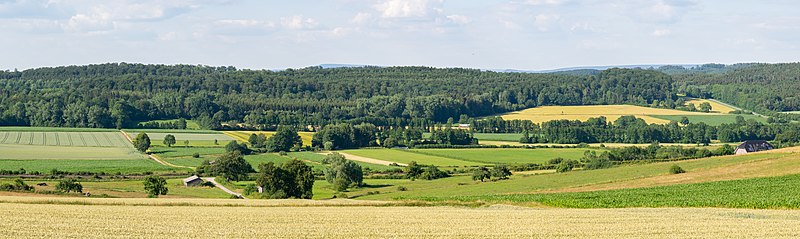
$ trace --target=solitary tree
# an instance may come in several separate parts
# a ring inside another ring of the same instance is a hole
[[[163,142],[163,144],[168,145],[166,146],[171,147],[172,145],[176,144],[176,140],[175,136],[171,134],[167,134],[164,139]]]
[[[479,180],[483,182],[484,180],[492,178],[491,177],[491,173],[488,168],[482,166],[478,168],[476,168],[473,172],[472,179],[475,180]]]
[[[242,156],[240,151],[233,151],[222,155],[212,163],[204,161],[202,165],[197,168],[197,172],[201,174],[205,174],[217,176],[220,176],[228,180],[240,181],[248,178],[248,173],[254,172],[254,170],[250,164],[246,162]]]
[[[340,191],[345,191],[348,187],[355,186],[361,186],[363,183],[363,170],[360,165],[357,164],[352,161],[346,160],[345,157],[337,153],[327,155],[325,162],[329,163],[330,167],[325,170],[325,176],[327,181],[333,185],[335,190]]]
[[[146,150],[150,147],[151,143],[149,136],[145,133],[143,132],[138,134],[133,143],[136,149],[141,152],[146,152]]]
[[[145,177],[144,182],[143,181],[145,191],[147,192],[149,197],[158,197],[158,195],[167,195],[168,191],[166,180],[159,176],[152,175]]]
[[[184,143],[185,147],[189,148],[187,147],[189,147],[189,142],[190,144],[189,140],[185,140]]]
[[[509,168],[505,165],[495,165],[492,170],[491,172],[493,177],[500,179],[508,179],[508,177],[512,175],[512,173]]]
[[[412,161],[405,167],[404,172],[405,173],[407,178],[416,178],[423,173],[423,169],[416,161]]]
[[[683,116],[680,121],[680,123],[684,125],[688,125],[690,122],[688,118],[689,117]]]
[[[709,112],[712,110],[712,106],[707,102],[703,102],[699,107],[700,111],[708,113]]]

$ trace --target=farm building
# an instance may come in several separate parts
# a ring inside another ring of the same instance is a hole
[[[185,179],[183,179],[183,184],[188,187],[191,186],[198,186],[204,183],[204,181],[199,177],[195,175],[196,176],[192,176]]]
[[[736,148],[735,153],[737,155],[746,154],[751,152],[755,152],[769,150],[773,149],[774,147],[766,141],[764,140],[749,140],[744,142]]]

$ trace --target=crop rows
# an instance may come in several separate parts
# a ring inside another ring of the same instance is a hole
[[[116,132],[26,132],[0,131],[0,144],[59,146],[74,146],[97,147],[126,147],[130,144],[123,137],[120,133]]]
[[[0,238],[98,238],[121,237],[146,238],[205,238],[210,237],[233,238],[625,238],[632,237],[655,238],[693,238],[702,237],[725,238],[797,238],[800,234],[799,211],[707,209],[616,209],[612,210],[534,209],[501,206],[484,208],[422,207],[244,207],[175,206],[65,205],[4,203],[0,210]],[[47,230],[37,230],[34,225],[47,225]],[[87,210],[91,211],[91,216],[86,216]]]

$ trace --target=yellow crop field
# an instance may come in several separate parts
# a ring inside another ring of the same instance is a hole
[[[265,136],[269,137],[275,134],[275,131],[225,131],[224,133],[238,140],[243,142],[247,142],[251,134],[259,134],[263,133]],[[311,142],[314,132],[297,132],[303,141],[303,145],[311,145]]]
[[[712,108],[712,112],[720,113],[724,113],[726,114],[736,110],[735,109],[725,105],[712,101],[706,99],[702,99],[697,98],[686,101],[686,105],[691,104],[689,103],[693,104],[699,109],[700,104],[705,103],[707,103],[706,102],[710,104]]]
[[[692,208],[577,209],[539,209],[505,206],[494,206],[478,208],[452,207],[370,207],[362,206],[340,207],[250,207],[228,206],[159,206],[27,204],[5,202],[0,208],[0,237],[5,238],[247,238],[677,238],[800,238],[800,211]],[[46,224],[46,229],[37,227]]]
[[[645,120],[648,123],[653,123],[662,124],[669,123],[669,120],[655,118],[649,116],[656,115],[721,115],[717,113],[712,113],[692,112],[669,109],[662,109],[629,105],[590,105],[588,106],[544,106],[526,109],[505,114],[500,117],[506,120],[512,120],[516,119],[523,120],[530,120],[536,123],[540,123],[555,120],[567,119],[568,120],[578,120],[585,121],[590,118],[595,118],[601,116],[605,116],[609,122],[613,121],[622,116],[632,115]]]

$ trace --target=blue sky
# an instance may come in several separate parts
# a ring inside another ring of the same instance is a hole
[[[0,0],[0,43],[3,47],[0,69],[25,69],[33,67],[114,62],[221,65],[255,69],[272,69],[295,68],[328,63],[383,65],[415,65],[493,69],[520,69],[537,70],[576,66],[603,65],[762,62],[796,62],[800,56],[800,4],[794,1],[592,0],[488,0],[478,1],[456,0],[347,0],[312,1],[179,0],[169,1],[148,0],[138,1],[112,0]]]

